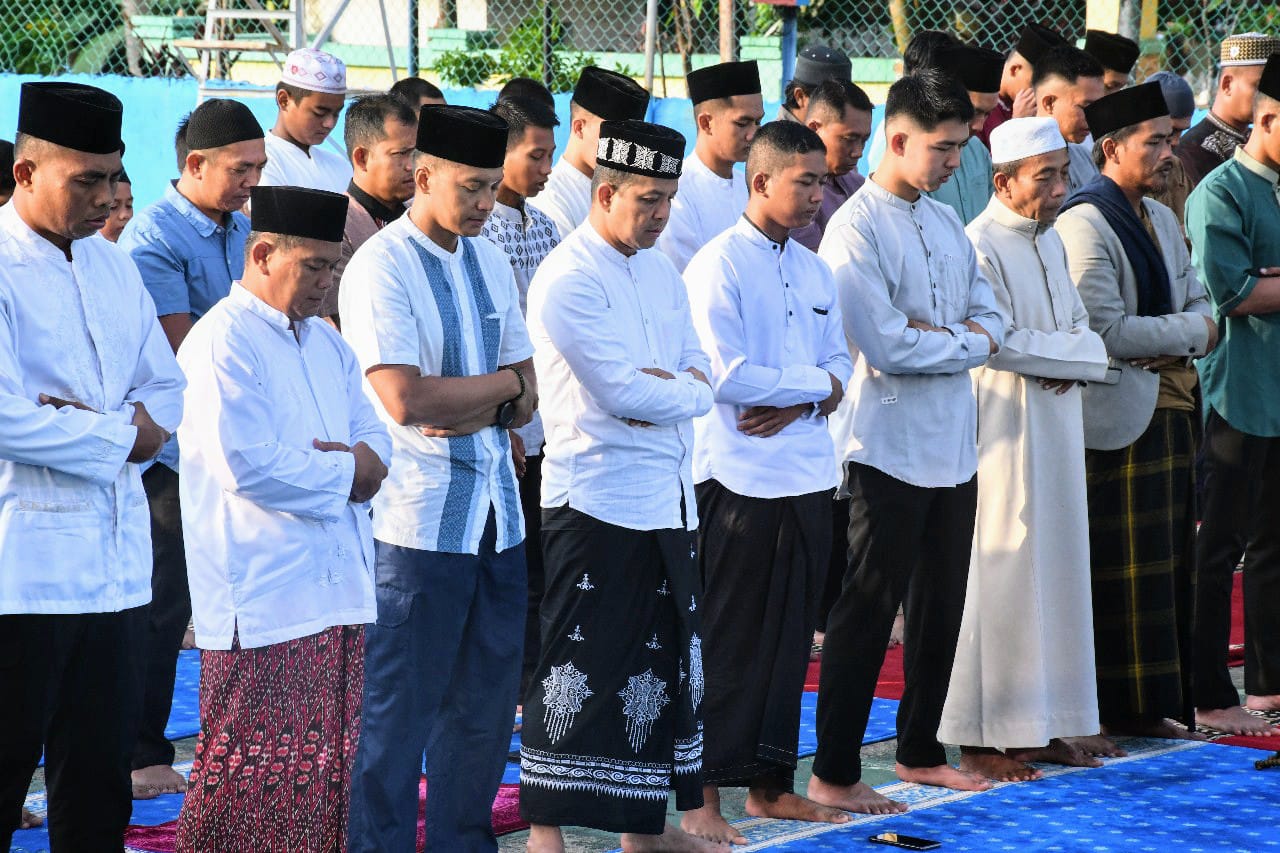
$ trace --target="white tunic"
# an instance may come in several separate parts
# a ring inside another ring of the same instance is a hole
[[[1096,178],[1100,173],[1092,158],[1092,146],[1075,143],[1068,143],[1067,147],[1069,159],[1068,168],[1068,195]]]
[[[262,172],[260,184],[264,186],[294,186],[345,193],[354,174],[350,162],[326,144],[310,146],[307,152],[269,131],[265,136],[267,163]]]
[[[1087,314],[1070,276],[1062,241],[1054,230],[1016,214],[996,197],[967,229],[1008,324],[1003,347],[975,376],[979,413],[979,466],[977,520],[962,626],[939,738],[948,743],[999,748],[1044,746],[1053,738],[1094,734],[1099,730],[1096,696],[1081,391],[1078,385],[1062,395],[1038,386],[1037,378],[1096,380],[1106,376],[1107,354],[1101,338],[1089,329]]]
[[[852,372],[835,285],[829,269],[813,252],[791,239],[780,245],[766,236],[743,215],[734,226],[713,239],[695,255],[684,273],[695,327],[711,362],[711,378],[716,404],[710,413],[695,420],[694,481],[714,479],[736,494],[767,499],[803,495],[836,487],[841,479],[825,417],[815,407],[772,437],[754,437],[737,430],[738,415],[754,406],[784,407],[820,403],[831,395],[831,376],[845,386]]]
[[[655,249],[641,250],[628,257],[611,247],[588,222],[572,233],[543,261],[529,292],[529,327],[534,346],[546,438],[542,471],[542,507],[569,506],[606,523],[635,530],[681,528],[681,496],[685,500],[687,530],[698,527],[692,475],[694,440],[693,419],[711,410],[711,387],[683,371],[693,366],[705,374],[711,369],[693,328],[685,285],[667,258]],[[675,374],[670,380],[640,372],[651,366]],[[651,426],[632,426],[627,420],[647,421]]]
[[[118,611],[142,605],[151,600],[152,558],[149,511],[141,480],[141,466],[127,462],[138,432],[130,422],[140,401],[159,425],[172,432],[181,419],[184,380],[156,318],[155,307],[129,254],[97,235],[73,242],[69,262],[62,251],[27,227],[12,203],[0,207],[0,614],[64,614]],[[40,393],[84,403],[95,412],[38,404]]]
[[[591,205],[591,177],[584,174],[562,157],[556,164],[544,188],[536,197],[529,200],[529,204],[546,214],[554,223],[561,238],[565,238],[587,219]]]
[[[356,458],[348,452],[323,452],[312,447],[313,439],[353,445],[363,441],[387,464],[391,455],[390,438],[365,397],[355,355],[334,329],[315,317],[298,322],[296,338],[287,317],[236,283],[229,294],[196,323],[179,350],[179,362],[187,376],[186,418],[180,432],[183,529],[195,630],[201,648],[227,650],[238,633],[240,647],[254,648],[308,636],[334,626],[368,623],[376,617],[373,577],[374,559],[368,505],[350,502]]]
[[[695,153],[684,160],[676,196],[671,205],[669,220],[657,243],[657,248],[667,255],[679,271],[683,272],[694,255],[714,238],[735,224],[745,211],[748,200],[748,190],[744,173],[735,169],[731,178],[724,178],[712,171]]]

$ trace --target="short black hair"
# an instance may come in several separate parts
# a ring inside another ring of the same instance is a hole
[[[821,138],[806,125],[798,122],[780,120],[762,124],[749,146],[746,167],[747,180],[751,180],[750,176],[758,172],[769,172],[782,160],[814,152],[826,153],[826,147]]]
[[[13,174],[13,170],[15,158],[15,145],[7,140],[0,140],[0,193],[10,193],[16,189],[16,180]]]
[[[192,113],[187,113],[180,121],[177,127],[174,138],[174,144],[177,161],[177,166],[179,174],[184,173],[186,159],[191,150],[187,140],[187,132]]]
[[[900,115],[906,116],[926,131],[932,131],[942,122],[954,120],[967,124],[973,119],[974,109],[964,85],[953,75],[934,69],[925,68],[899,79],[889,88],[885,109],[885,121]]]
[[[903,74],[910,74],[922,68],[935,67],[937,54],[943,49],[959,45],[959,41],[947,32],[935,30],[924,30],[914,35],[903,52]]]
[[[1059,45],[1045,52],[1033,66],[1032,86],[1037,87],[1046,80],[1052,77],[1060,78],[1073,85],[1082,77],[1104,77],[1105,69],[1097,59],[1077,48],[1067,45]]]
[[[511,148],[522,140],[528,127],[535,127],[551,130],[558,126],[559,122],[553,110],[540,101],[522,97],[510,97],[505,99],[501,98],[490,108],[490,112],[503,119],[508,124],[508,136],[507,147]]]
[[[554,97],[548,88],[540,82],[528,77],[514,77],[505,84],[500,90],[497,97],[498,101],[517,99],[531,100],[540,103],[554,112],[556,107]]]
[[[312,90],[306,89],[281,81],[276,84],[275,89],[277,93],[282,91],[286,93],[291,101],[296,104],[302,102],[308,95],[317,94]]]
[[[347,110],[344,129],[344,141],[348,156],[358,147],[368,147],[387,138],[386,123],[389,119],[411,126],[417,125],[418,111],[402,99],[389,94],[362,96],[355,100]]]
[[[1092,151],[1092,159],[1096,167],[1101,170],[1107,162],[1103,147],[1103,142],[1109,139],[1117,143],[1122,143],[1139,130],[1142,126],[1142,122],[1126,126],[1118,129],[1097,139],[1094,143]]]
[[[444,99],[444,94],[440,88],[428,81],[418,77],[407,77],[396,82],[389,90],[389,94],[400,98],[416,109],[423,99]]]
[[[808,117],[812,117],[815,111],[825,108],[842,117],[846,109],[870,112],[874,109],[870,99],[862,89],[852,82],[838,79],[829,79],[823,81],[813,88],[809,95]]]

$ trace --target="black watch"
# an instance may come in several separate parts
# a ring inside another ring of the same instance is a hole
[[[514,400],[510,400],[501,404],[497,411],[497,426],[503,429],[510,429],[516,417],[516,404]]]

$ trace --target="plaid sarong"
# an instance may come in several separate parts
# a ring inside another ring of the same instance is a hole
[[[1086,458],[1090,527],[1092,591],[1099,707],[1103,724],[1131,721],[1153,722],[1167,717],[1190,722],[1190,637],[1194,579],[1192,542],[1194,534],[1193,477],[1194,438],[1191,413],[1157,408],[1148,428],[1131,446],[1115,451],[1087,451]]]

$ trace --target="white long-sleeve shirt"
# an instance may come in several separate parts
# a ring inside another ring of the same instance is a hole
[[[911,203],[891,193],[871,179],[830,220],[818,253],[835,274],[847,339],[858,356],[847,396],[830,423],[839,458],[871,466],[912,486],[948,487],[967,482],[976,473],[976,404],[969,371],[987,362],[990,353],[988,338],[964,327],[965,319],[976,321],[1000,345],[1006,328],[990,286],[977,264],[976,253],[953,209],[924,196]],[[907,326],[911,319],[946,328],[948,332],[922,331]]]
[[[129,255],[97,235],[73,242],[69,262],[62,251],[27,227],[12,203],[0,208],[0,614],[112,612],[139,606],[150,601],[152,560],[149,513],[139,466],[127,462],[138,432],[131,423],[135,402],[141,402],[158,425],[173,431],[181,419],[184,380],[156,318],[155,308]],[[84,403],[94,412],[38,404],[40,393]]]
[[[265,147],[268,160],[262,172],[260,184],[264,186],[281,185],[290,185],[341,193],[345,192],[351,180],[353,171],[349,161],[326,143],[312,146],[306,151],[270,131],[265,134]]]
[[[669,220],[657,243],[657,248],[669,257],[678,270],[683,273],[693,256],[712,239],[735,224],[745,211],[748,199],[748,190],[744,174],[736,169],[730,178],[724,178],[714,172],[695,153],[684,160],[677,193],[672,203]]]
[[[695,421],[694,481],[714,479],[738,495],[761,498],[796,496],[836,487],[840,477],[826,420],[815,407],[772,437],[752,437],[737,429],[738,417],[744,410],[757,406],[785,407],[820,403],[832,394],[831,376],[846,386],[852,373],[835,284],[829,268],[813,252],[791,239],[780,245],[766,236],[743,216],[738,223],[709,242],[693,258],[684,272],[694,326],[711,363],[710,377],[716,403],[711,412]]]
[[[562,240],[587,219],[591,205],[591,177],[583,173],[563,158],[555,164],[545,187],[536,197],[529,199],[528,203],[549,217],[555,225]]]
[[[391,439],[365,396],[356,356],[333,328],[313,317],[291,325],[288,318],[236,283],[230,293],[193,326],[177,356],[188,378],[186,401],[188,415],[180,431],[181,495],[184,537],[196,635],[202,648],[229,650],[237,633],[240,647],[254,648],[307,636],[333,626],[369,623],[376,618],[373,549],[368,505],[350,502],[356,458],[349,452],[315,450],[313,439],[352,446],[363,441],[386,463],[390,463]]]
[[[708,412],[713,401],[711,388],[684,371],[691,366],[706,374],[710,363],[698,345],[683,281],[665,256],[652,248],[627,257],[608,244],[588,222],[568,236],[545,260],[535,276],[529,292],[529,321],[546,435],[542,473],[542,507],[569,506],[602,521],[634,530],[697,528],[697,518],[692,479],[693,418]],[[648,367],[664,369],[676,377],[669,380],[640,372]],[[631,426],[627,420],[645,421],[653,426]],[[681,497],[687,511],[682,525]]]

